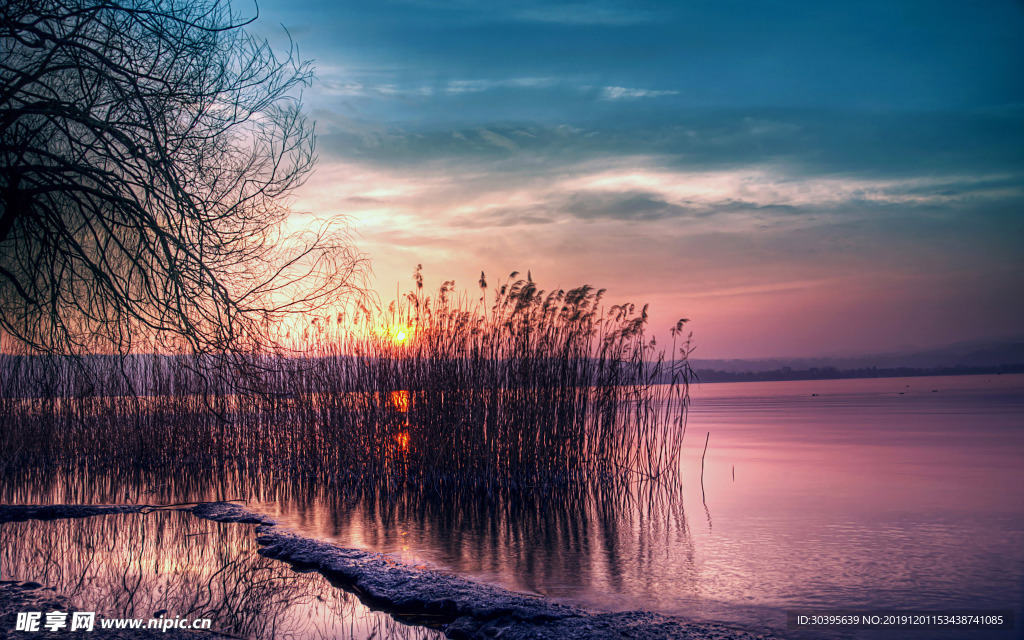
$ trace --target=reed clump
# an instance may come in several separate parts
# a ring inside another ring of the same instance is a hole
[[[681,335],[683,321],[672,329],[672,345],[666,353],[649,337],[647,307],[604,305],[603,293],[588,286],[544,292],[529,278],[512,277],[492,291],[481,276],[480,298],[457,292],[450,281],[432,296],[424,293],[418,270],[416,288],[384,309],[362,306],[331,317],[307,318],[290,328],[275,351],[232,355],[138,355],[77,360],[5,355],[2,362],[0,460],[9,465],[51,465],[102,468],[231,467],[280,476],[309,476],[333,483],[397,488],[413,484],[445,490],[471,488],[523,490],[668,477],[676,475],[689,401],[689,339]]]

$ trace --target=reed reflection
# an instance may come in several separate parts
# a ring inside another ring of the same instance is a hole
[[[604,601],[592,603],[615,609],[617,594],[629,593],[634,602],[637,597],[664,598],[665,590],[656,577],[670,569],[673,576],[672,591],[677,596],[696,591],[699,575],[694,544],[683,503],[682,492],[669,483],[637,483],[608,490],[592,487],[579,491],[547,490],[528,495],[523,492],[453,492],[443,495],[434,488],[409,486],[389,491],[310,478],[282,477],[238,466],[211,471],[177,471],[159,475],[131,469],[81,470],[67,474],[24,469],[3,479],[0,496],[11,503],[88,503],[131,502],[158,504],[235,499],[248,499],[250,507],[270,515],[301,534],[333,541],[342,546],[387,552],[410,564],[427,563],[511,588],[570,598],[582,592],[601,595]]]
[[[370,548],[398,555],[408,562],[429,561],[489,581],[500,582],[509,587],[556,596],[575,596],[583,589],[607,595],[607,604],[613,607],[615,595],[625,592],[657,594],[657,585],[644,583],[653,566],[673,565],[678,571],[678,580],[672,589],[685,591],[695,576],[693,545],[680,494],[660,486],[642,485],[629,492],[573,492],[557,491],[534,497],[461,496],[442,499],[428,491],[409,491],[399,494],[365,493],[357,497],[321,496],[306,513],[280,515],[293,528],[334,540],[343,545]]]
[[[110,617],[151,618],[162,610],[169,616],[212,619],[215,632],[255,640],[278,638],[309,640],[334,638],[359,639],[376,637],[419,639],[443,637],[438,631],[404,625],[387,615],[367,609],[353,595],[332,586],[318,573],[299,573],[282,563],[259,556],[251,527],[202,520],[187,513],[166,510],[145,514],[110,515],[79,519],[7,523],[0,527],[0,558],[4,575],[52,586],[69,597],[78,608]]]

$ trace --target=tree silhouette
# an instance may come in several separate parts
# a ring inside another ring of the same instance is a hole
[[[314,130],[301,111],[299,91],[312,78],[311,66],[298,58],[294,45],[281,57],[266,42],[244,31],[247,24],[228,3],[217,0],[5,0],[0,5],[0,329],[15,341],[41,353],[129,352],[141,348],[171,348],[202,352],[247,351],[265,343],[269,327],[289,314],[308,313],[357,289],[363,263],[340,224],[317,222],[289,232],[289,196],[313,167]]]

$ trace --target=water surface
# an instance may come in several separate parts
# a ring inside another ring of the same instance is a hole
[[[683,466],[684,489],[680,495],[638,495],[634,501],[595,498],[486,507],[472,504],[437,505],[421,500],[361,503],[348,509],[325,503],[297,509],[279,503],[262,505],[296,529],[349,546],[366,547],[445,567],[485,580],[602,609],[643,608],[754,627],[784,629],[786,609],[819,608],[944,609],[951,608],[1014,609],[1020,619],[1024,573],[1024,376],[968,376],[783,382],[705,384],[694,389]],[[861,631],[845,637],[880,637],[876,631]],[[702,479],[700,466],[706,437],[708,442]],[[990,637],[1015,637],[1013,632],[990,632]]]
[[[351,594],[335,587],[318,573],[298,573],[287,564],[259,556],[252,526],[209,521],[181,512],[168,510],[144,514],[124,514],[46,521],[33,520],[0,524],[0,565],[5,579],[38,582],[69,598],[76,610],[96,612],[100,617],[148,619],[157,617],[211,620],[211,630],[232,637],[254,640],[367,640],[373,638],[393,638],[407,640],[439,640],[444,635],[437,631],[404,625],[387,615],[367,609]]]
[[[1018,631],[977,634],[926,632],[915,637],[1021,637],[1024,577],[1024,375],[713,384],[696,387],[684,448],[681,490],[637,486],[631,495],[590,493],[503,500],[485,496],[443,498],[428,490],[392,495],[355,494],[321,485],[312,469],[306,482],[287,481],[234,471],[160,476],[138,472],[113,473],[83,469],[62,477],[32,473],[2,487],[4,499],[14,502],[172,502],[240,498],[299,532],[343,545],[380,551],[514,589],[544,594],[589,607],[610,610],[641,608],[783,632],[788,608],[1015,609]],[[843,638],[906,638],[909,634],[865,631],[836,634]]]

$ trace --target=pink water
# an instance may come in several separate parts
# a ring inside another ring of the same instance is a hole
[[[827,608],[940,609],[949,608],[1015,609],[1018,632],[991,632],[987,638],[1019,637],[1024,566],[1024,375],[714,384],[695,387],[683,462],[683,495],[625,506],[594,501],[567,505],[556,502],[499,509],[470,505],[433,507],[406,503],[292,509],[284,505],[262,505],[297,530],[346,545],[373,548],[514,588],[529,590],[604,610],[640,608],[784,631],[786,609]],[[861,631],[835,637],[964,637],[928,631],[918,636]],[[708,432],[709,441],[701,483],[701,457]]]
[[[489,582],[604,610],[646,609],[785,633],[787,609],[1013,609],[1017,619],[1017,630],[976,633],[846,631],[831,635],[818,632],[796,638],[1023,638],[1024,630],[1024,375],[712,384],[695,387],[681,467],[682,490],[566,499],[532,496],[512,502],[421,493],[374,499],[354,498],[311,481],[299,489],[272,479],[240,479],[229,474],[209,480],[136,476],[38,478],[2,488],[11,502],[174,502],[242,498],[301,534],[392,554],[410,563],[424,563]]]

